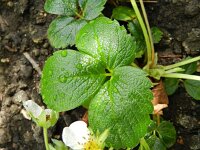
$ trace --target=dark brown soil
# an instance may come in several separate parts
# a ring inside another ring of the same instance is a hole
[[[54,16],[47,14],[43,9],[44,1],[40,0],[1,0],[0,3],[0,150],[44,150],[42,132],[41,128],[37,127],[34,123],[24,118],[23,113],[22,101],[31,99],[42,105],[39,89],[40,76],[23,54],[26,51],[42,69],[44,62],[48,56],[52,54],[53,50],[49,44],[46,36],[46,32],[49,24]],[[155,45],[160,57],[160,63],[165,64],[173,63],[189,55],[193,56],[200,55],[200,0],[161,0],[156,3],[147,3],[146,5],[150,20],[150,24],[160,27],[164,33],[164,37],[160,44]],[[191,99],[180,84],[179,90],[172,96],[170,96],[170,103],[169,108],[165,110],[165,118],[173,122],[177,130],[177,142],[172,150],[196,150],[200,149],[200,102]],[[59,123],[62,125],[68,125],[73,121],[81,118],[84,110],[80,109],[68,112],[60,118]],[[50,130],[50,136],[58,137],[63,127],[57,126]]]

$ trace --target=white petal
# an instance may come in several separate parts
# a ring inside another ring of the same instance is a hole
[[[68,146],[73,149],[79,150],[83,149],[83,145],[89,140],[90,132],[88,128],[87,129],[87,124],[85,122],[81,121],[77,121],[73,123],[68,127],[66,127],[63,129],[62,138],[64,143]]]
[[[31,100],[26,100],[28,101],[23,102],[23,105],[27,111],[33,115],[33,117],[37,118],[42,112],[43,110],[38,104]]]
[[[46,116],[47,115],[51,115],[52,111],[51,109],[45,109]]]

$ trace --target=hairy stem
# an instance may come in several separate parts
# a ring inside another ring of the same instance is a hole
[[[146,44],[147,48],[147,66],[146,64],[145,68],[149,69],[150,64],[151,66],[152,60],[152,53],[151,46],[148,33],[145,25],[139,10],[138,8],[135,0],[130,0],[132,5],[135,12],[140,25],[142,29]]]
[[[184,60],[180,62],[170,65],[166,66],[164,66],[164,70],[167,70],[182,66],[196,61],[200,60],[200,56],[199,56],[186,60]]]
[[[144,5],[143,0],[139,0],[140,2],[141,7],[144,18],[145,23],[147,28],[148,36],[149,34],[149,39],[151,47],[151,60],[153,65],[154,61],[154,57],[155,53],[154,55],[155,51],[154,53],[155,49],[154,51],[154,45],[151,31],[148,19],[146,11]]]
[[[43,133],[45,145],[46,150],[50,150],[48,140],[47,128],[43,128]]]
[[[200,81],[200,76],[192,75],[177,73],[165,73],[167,74],[163,74],[162,77],[173,78],[178,78],[185,79],[196,80]]]

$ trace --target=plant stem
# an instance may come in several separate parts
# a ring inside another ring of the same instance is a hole
[[[49,145],[48,140],[47,128],[44,128],[43,126],[43,133],[45,145],[46,150],[50,150],[48,143]]]
[[[166,73],[169,74],[167,73],[172,73],[181,72],[185,71],[185,69],[179,67],[171,69],[170,69],[164,72]]]
[[[146,44],[147,48],[147,65],[145,66],[148,70],[152,62],[152,54],[151,45],[149,40],[149,36],[145,25],[139,10],[138,8],[135,0],[130,0],[132,5],[135,12],[140,25],[142,29]]]
[[[157,125],[161,124],[160,123],[160,115],[158,114],[156,115],[157,119]]]
[[[143,0],[139,0],[140,2],[141,7],[144,18],[144,19],[146,26],[149,37],[149,39],[151,47],[151,60],[152,64],[151,65],[155,64],[154,63],[154,54],[155,56],[154,52],[155,50],[154,49],[154,45],[151,31],[148,19],[146,11],[144,5]]]
[[[200,76],[192,75],[177,73],[165,73],[167,74],[163,74],[162,77],[173,78],[178,78],[185,79],[196,80],[200,81]]]
[[[186,60],[184,60],[180,62],[170,65],[166,66],[164,66],[164,70],[167,70],[181,66],[194,62],[200,60],[200,56],[199,56]]]

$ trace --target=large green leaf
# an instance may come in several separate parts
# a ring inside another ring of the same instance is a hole
[[[176,139],[176,131],[172,123],[168,121],[162,121],[158,127],[157,126],[157,131],[159,134],[159,136],[162,141],[166,146],[167,147],[169,148],[170,147],[175,143]]]
[[[133,9],[125,6],[119,6],[115,8],[114,7],[112,14],[112,18],[113,18],[117,20],[125,21],[129,21],[132,20],[136,18],[136,15]]]
[[[98,18],[94,21],[92,21],[81,29],[76,38],[76,45],[79,50],[97,59],[101,60],[104,65],[107,66],[107,69],[111,70],[114,68],[130,64],[133,60],[135,56],[135,51],[136,43],[130,35],[128,35],[124,27],[120,26],[118,22],[117,21],[113,21],[105,17],[102,17]]]
[[[192,80],[185,80],[184,83],[185,88],[189,95],[193,97],[194,99],[199,100],[200,100],[200,81]]]
[[[108,138],[106,141],[107,145],[116,148],[135,147],[139,142],[140,138],[144,136],[147,131],[147,127],[151,122],[149,114],[153,112],[151,101],[153,98],[150,88],[152,85],[150,81],[142,70],[131,67],[125,66],[114,69],[110,80],[106,82],[91,102],[89,109],[89,124],[91,128],[95,131],[99,130],[101,132],[108,128],[110,129]]]
[[[60,112],[60,111],[64,111],[69,110],[81,105],[84,101],[88,100],[93,97],[105,81],[105,77],[104,69],[101,64],[99,64],[96,60],[89,56],[78,52],[70,50],[69,51],[63,50],[65,51],[58,51],[46,61],[43,71],[41,82],[41,90],[43,97],[44,101],[48,106],[48,107]]]
[[[75,16],[78,12],[77,0],[46,0],[44,8],[46,12],[47,11],[49,13],[60,15]]]
[[[71,46],[75,44],[75,37],[77,33],[80,29],[81,28],[87,23],[86,21],[81,19],[77,20],[72,17],[57,17],[50,25],[48,31],[48,38],[51,44],[52,45],[56,48],[64,48],[68,46],[68,45],[72,45]]]
[[[101,14],[101,12],[103,9],[106,2],[106,0],[78,0],[79,4],[80,8],[81,6],[82,12],[82,17],[87,20],[91,20],[97,17]]]

